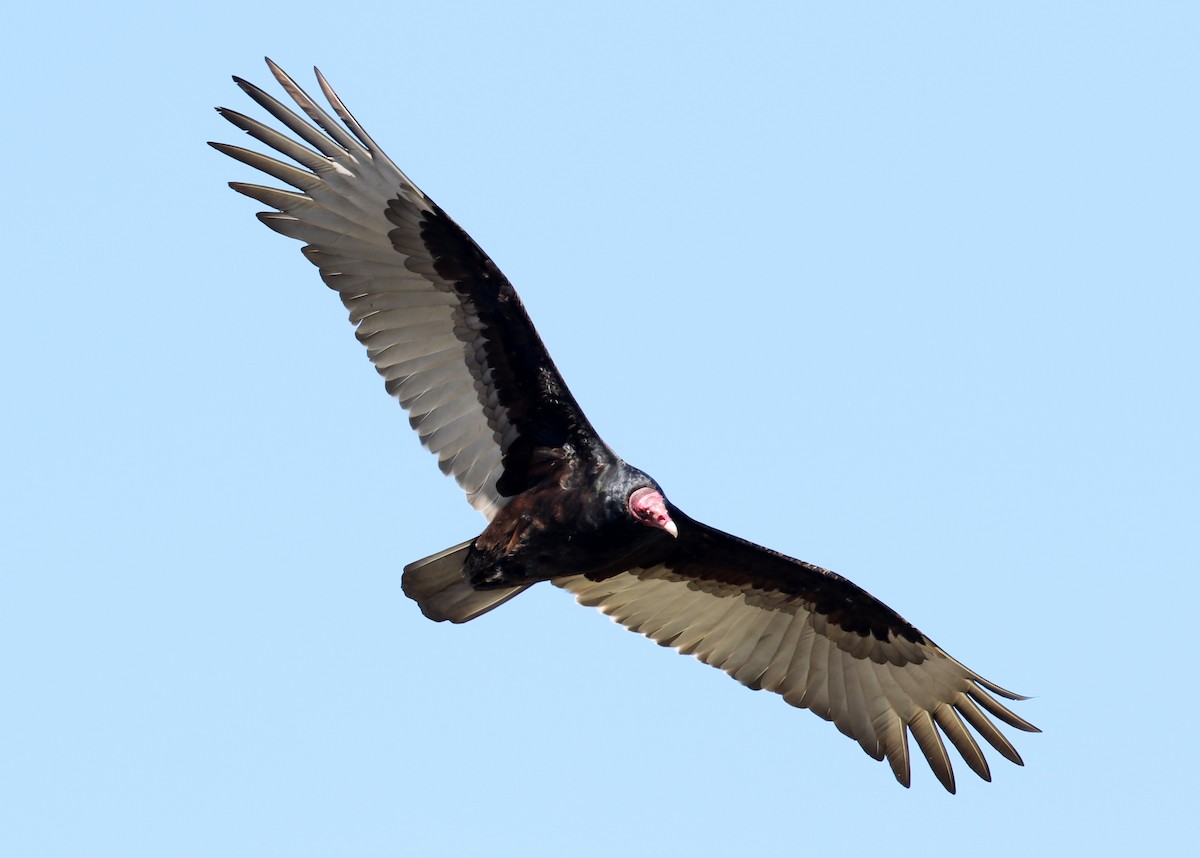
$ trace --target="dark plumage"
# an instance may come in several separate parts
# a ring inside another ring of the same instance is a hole
[[[269,60],[272,73],[312,123],[244,80],[236,83],[301,142],[234,111],[219,109],[222,116],[299,167],[237,146],[213,143],[214,148],[297,189],[285,190],[234,182],[232,188],[272,208],[258,217],[273,230],[305,242],[304,254],[339,294],[389,393],[399,399],[421,439],[489,522],[480,536],[406,567],[403,588],[431,619],[467,622],[543,580],[565,589],[633,630],[720,668],[750,688],[771,690],[833,722],[875,759],[887,759],[900,783],[910,784],[907,734],[912,734],[943,786],[955,790],[945,736],[976,774],[990,780],[988,765],[967,724],[1003,756],[1020,765],[1020,757],[990,718],[1022,730],[1037,730],[994,698],[1021,699],[961,665],[891,609],[844,578],[697,523],[668,501],[652,478],[623,462],[599,439],[553,364],[511,284],[473,240],[399,170],[357,123],[318,72],[318,81],[340,124]]]

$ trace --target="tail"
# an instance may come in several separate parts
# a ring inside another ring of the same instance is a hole
[[[432,620],[463,623],[480,616],[519,594],[530,585],[495,589],[477,590],[468,583],[463,569],[468,551],[474,540],[468,541],[407,565],[404,570],[402,584],[404,593],[418,603],[424,615]]]

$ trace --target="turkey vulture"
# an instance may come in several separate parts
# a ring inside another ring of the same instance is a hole
[[[946,790],[956,790],[944,736],[978,776],[990,781],[989,765],[967,724],[1007,759],[1021,766],[1021,756],[988,716],[1025,731],[1038,731],[995,699],[1024,700],[965,667],[887,606],[839,575],[718,531],[683,514],[650,476],[626,464],[597,435],[549,357],[511,284],[475,242],[383,153],[317,71],[317,80],[337,120],[268,59],[271,72],[308,119],[237,76],[235,83],[295,137],[234,111],[218,107],[221,116],[294,164],[234,145],[211,143],[216,149],[296,189],[291,191],[234,181],[231,188],[273,209],[257,216],[271,229],[305,243],[302,252],[341,299],[371,360],[425,445],[488,521],[481,535],[405,567],[402,588],[431,620],[459,623],[474,619],[541,581],[550,581],[629,628],[721,669],[751,689],[767,689],[833,723],[877,760],[887,759],[899,783],[910,785],[909,732]]]

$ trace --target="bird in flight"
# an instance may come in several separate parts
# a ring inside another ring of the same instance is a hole
[[[978,776],[992,779],[975,733],[1013,764],[1022,758],[992,719],[1022,731],[1038,731],[997,699],[1024,700],[966,668],[888,606],[831,571],[756,545],[692,519],[673,504],[653,478],[623,461],[598,436],[550,358],[513,287],[484,251],[392,162],[353,117],[318,70],[317,79],[333,116],[268,58],[269,69],[303,115],[237,76],[233,81],[291,135],[230,109],[217,108],[224,118],[288,161],[224,142],[209,145],[292,189],[233,182],[230,187],[270,208],[258,218],[274,231],[305,243],[302,252],[341,299],[370,359],[421,439],[488,522],[479,536],[406,566],[402,589],[432,621],[468,622],[545,580],[652,640],[721,669],[749,688],[770,690],[832,722],[876,760],[886,759],[900,784],[910,785],[909,733],[946,790],[956,791],[947,741]]]

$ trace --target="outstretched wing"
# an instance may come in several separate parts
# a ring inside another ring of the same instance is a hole
[[[912,734],[939,780],[951,793],[956,789],[951,762],[941,736],[945,736],[970,767],[984,780],[991,780],[988,764],[966,723],[1008,760],[1021,765],[1020,755],[987,715],[1023,731],[1038,731],[993,698],[1024,699],[988,681],[955,660],[887,606],[841,576],[720,532],[671,509],[680,534],[665,559],[597,581],[582,575],[555,578],[553,583],[574,593],[583,605],[596,607],[627,628],[723,670],[748,687],[778,692],[791,705],[808,709],[829,720],[877,760],[887,759],[898,781],[910,786],[908,734]]]
[[[228,121],[295,163],[290,164],[238,146],[212,142],[214,148],[297,189],[293,191],[235,182],[230,187],[274,209],[258,216],[271,229],[304,242],[303,254],[318,267],[325,283],[338,292],[376,369],[386,379],[386,389],[401,402],[422,441],[488,520],[511,497],[539,481],[562,457],[554,452],[568,446],[600,443],[556,370],[511,284],[475,242],[395,166],[349,113],[318,70],[317,79],[340,124],[268,58],[274,76],[311,122],[252,84],[235,77],[236,84],[293,134],[294,138],[230,109],[217,109]]]

